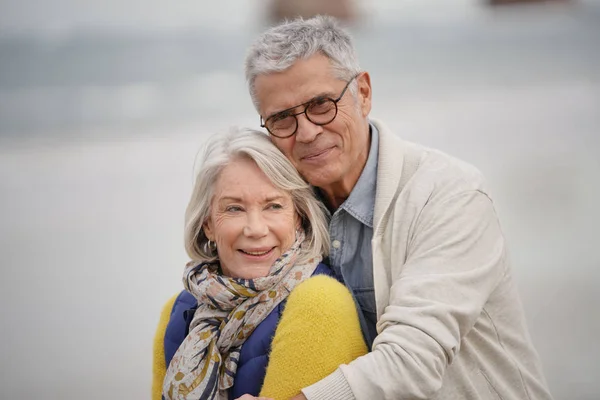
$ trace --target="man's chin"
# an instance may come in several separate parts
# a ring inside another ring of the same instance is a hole
[[[333,183],[336,179],[333,179],[331,171],[329,171],[327,167],[323,167],[316,171],[314,169],[308,172],[301,172],[301,175],[310,185],[322,188],[327,187]]]

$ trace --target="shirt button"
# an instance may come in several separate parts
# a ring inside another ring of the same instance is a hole
[[[339,249],[341,245],[340,241],[339,240],[335,240],[332,242],[332,246],[336,249]]]

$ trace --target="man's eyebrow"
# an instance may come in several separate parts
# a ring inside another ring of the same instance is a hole
[[[265,120],[270,118],[276,115],[291,111],[298,107],[302,106],[321,98],[332,98],[332,93],[328,92],[321,92],[305,102],[292,107],[269,114],[265,119]]]

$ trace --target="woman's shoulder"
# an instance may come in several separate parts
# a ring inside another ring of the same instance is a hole
[[[272,310],[269,314],[256,328],[247,340],[242,348],[242,353],[240,356],[240,364],[244,364],[253,358],[265,356],[269,351],[274,333],[281,317],[287,308],[289,297]],[[314,282],[309,284],[302,297],[319,297],[317,293],[311,294],[308,293],[313,291],[312,286],[318,287],[322,285],[318,282],[323,278],[327,280],[326,285],[330,285],[329,279],[337,283],[333,277],[333,272],[327,265],[320,263],[315,270],[310,278],[300,284],[291,292],[290,296],[297,291],[298,287],[305,285],[307,281]]]
[[[197,305],[197,301],[193,295],[185,290],[182,290],[175,299],[171,307],[168,323],[165,330],[164,343],[164,347],[166,363],[168,364],[187,335],[190,323]]]
[[[358,315],[352,295],[346,287],[331,276],[317,274],[302,282],[291,291],[272,343],[272,351],[264,384],[260,396],[279,398],[288,398],[298,393],[301,388],[308,386],[331,374],[339,365],[348,363],[367,352],[367,348],[362,335]]]
[[[318,275],[325,275],[329,276],[334,277],[334,274],[330,267],[323,263],[319,263],[313,273],[313,276]]]
[[[355,308],[355,304],[352,295],[346,286],[339,282],[328,267],[325,267],[329,273],[314,273],[312,277],[301,283],[291,292],[287,300],[287,304],[284,313],[290,306],[294,308],[298,307],[307,312],[327,313],[326,309],[334,311],[339,311],[347,309],[351,312]]]

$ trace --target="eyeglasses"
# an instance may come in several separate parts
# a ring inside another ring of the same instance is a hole
[[[269,133],[278,138],[287,138],[292,136],[297,132],[298,126],[297,115],[305,114],[307,119],[312,123],[320,126],[325,125],[331,122],[336,118],[338,110],[337,103],[342,99],[350,84],[358,75],[354,75],[348,82],[337,99],[333,99],[326,97],[317,97],[305,103],[289,108],[271,116],[263,122],[262,115],[260,120],[261,122],[260,126],[266,128]],[[294,109],[304,106],[304,112],[293,113]]]

